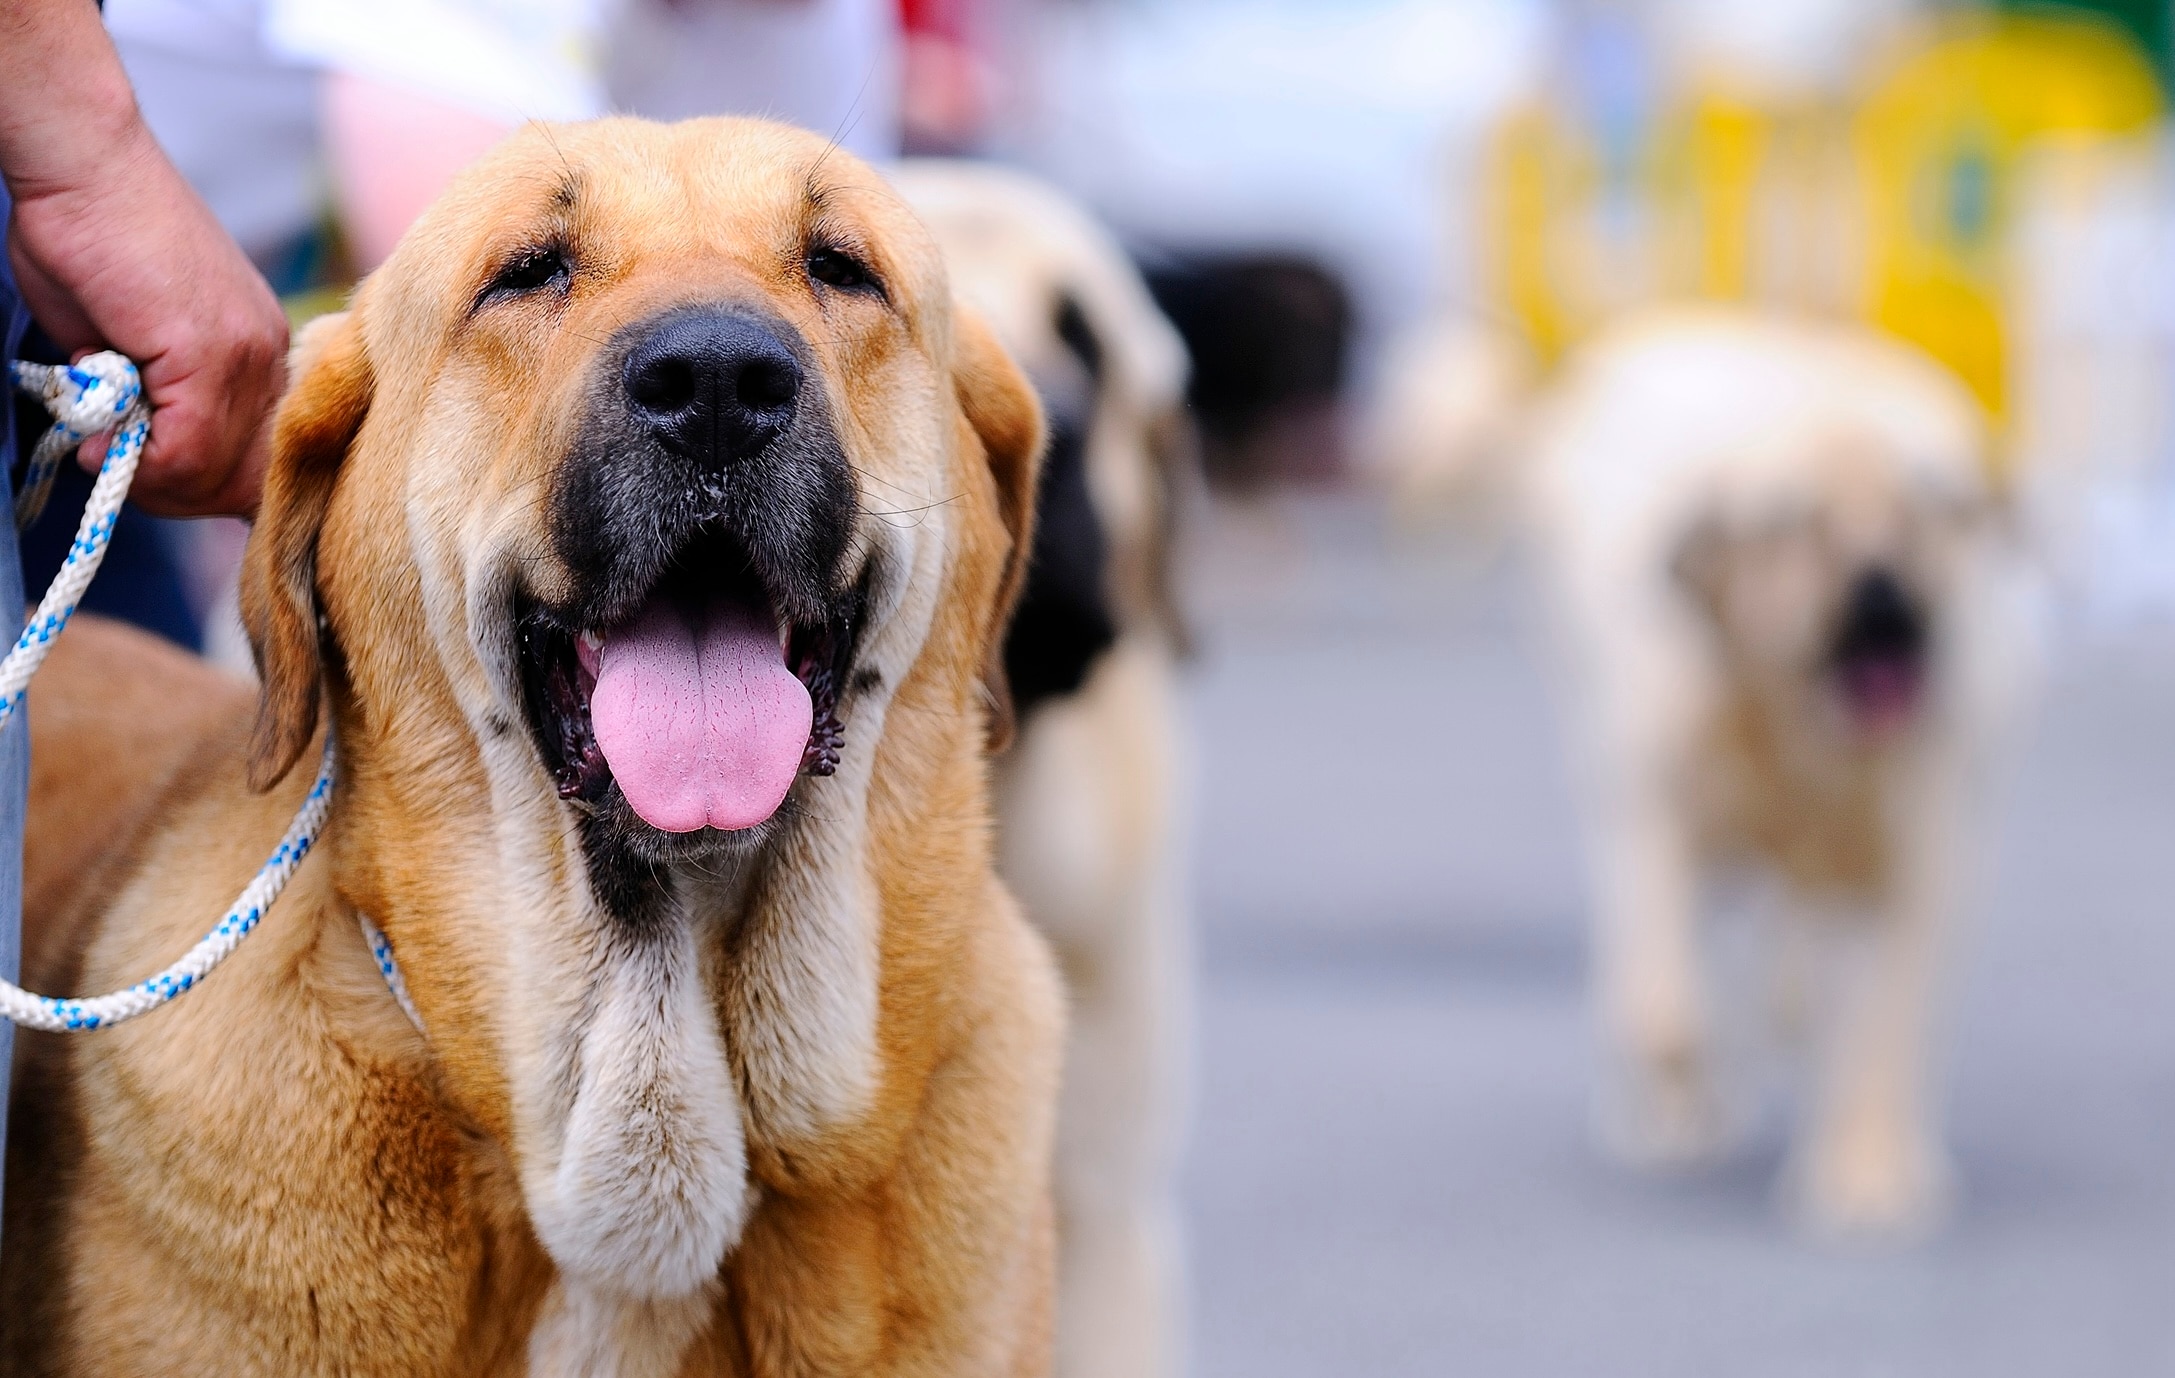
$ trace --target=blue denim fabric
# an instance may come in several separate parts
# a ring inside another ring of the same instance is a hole
[[[17,712],[0,727],[0,975],[11,981],[19,980],[23,832],[27,798],[29,750],[26,712]],[[11,478],[16,452],[12,405],[0,405],[0,624],[11,644],[22,623],[25,602],[13,511]],[[27,320],[10,274],[4,239],[11,203],[4,184],[0,184],[0,347],[0,362],[14,357]],[[0,1145],[5,1141],[14,1026],[0,1019]],[[0,390],[11,390],[12,385],[0,380]],[[0,404],[12,399],[0,395]]]

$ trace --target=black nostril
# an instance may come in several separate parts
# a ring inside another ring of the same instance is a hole
[[[694,365],[682,357],[661,357],[647,360],[630,375],[629,390],[634,401],[646,410],[660,413],[681,411],[695,403],[696,377]]]
[[[757,455],[770,445],[794,419],[802,378],[798,360],[782,336],[783,327],[751,314],[718,309],[682,309],[653,324],[627,355],[623,375],[625,394],[634,416],[666,449],[704,464],[719,465]]]
[[[794,402],[798,389],[798,372],[788,361],[782,365],[778,361],[752,360],[740,371],[736,386],[737,398],[742,405],[754,410],[765,411],[784,407]]]

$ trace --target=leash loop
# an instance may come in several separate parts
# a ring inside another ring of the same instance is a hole
[[[334,748],[328,733],[318,774],[306,799],[279,844],[227,913],[181,958],[158,973],[119,992],[81,999],[40,996],[0,980],[0,1014],[20,1026],[55,1032],[84,1031],[113,1025],[145,1014],[189,991],[231,954],[255,928],[315,842],[330,803],[334,774]]]
[[[56,422],[37,444],[18,503],[18,527],[26,526],[42,511],[61,460],[88,437],[109,430],[112,438],[68,555],[20,636],[0,664],[0,725],[21,708],[29,682],[77,608],[104,557],[148,435],[149,410],[135,365],[117,353],[103,352],[69,365],[9,364],[16,387],[41,398]],[[103,1028],[149,1012],[196,986],[253,931],[318,837],[329,806],[334,777],[335,747],[328,729],[317,779],[280,843],[225,916],[175,964],[123,991],[84,999],[46,998],[0,980],[0,1016],[26,1027],[58,1032]]]
[[[414,1004],[394,955],[390,940],[368,916],[358,912],[357,917],[365,942],[380,973],[395,1001],[419,1034],[425,1030],[419,1010]]]

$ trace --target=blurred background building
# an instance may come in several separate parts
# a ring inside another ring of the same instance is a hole
[[[1928,0],[896,0],[496,0],[464,7],[413,0],[110,0],[105,8],[154,129],[301,316],[333,305],[377,242],[356,214],[355,112],[410,122],[454,152],[515,118],[728,107],[794,116],[870,155],[962,153],[1035,169],[1098,211],[1135,256],[1193,353],[1192,401],[1214,490],[1184,521],[1185,597],[1202,641],[1191,704],[1201,772],[1194,886],[1202,936],[1201,1075],[1190,1184],[1196,1370],[1204,1374],[2135,1374],[2175,1363],[2175,928],[2175,371],[2175,157],[2167,108],[2175,29],[2167,0],[1977,4]],[[1660,1187],[1618,1174],[1584,1148],[1583,892],[1568,785],[1522,569],[1500,558],[1486,496],[1525,404],[1567,352],[1628,311],[1695,299],[1867,322],[1921,347],[1963,378],[1997,427],[1996,476],[2045,579],[2046,712],[2023,746],[1958,1003],[1952,1119],[1966,1198],[1958,1225],[1928,1249],[1870,1259],[1820,1254],[1771,1229],[1763,1194],[1780,1138],[1760,1139],[1742,1169]],[[144,619],[244,661],[227,605],[239,527],[142,523],[114,548],[144,551]],[[353,77],[407,93],[359,107]]]

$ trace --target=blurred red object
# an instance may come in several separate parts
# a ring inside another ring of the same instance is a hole
[[[994,103],[993,44],[987,9],[995,0],[899,0],[903,34],[902,113],[904,142],[909,153],[959,153],[975,151],[983,142]]]
[[[970,14],[978,8],[973,0],[899,0],[902,25],[910,33],[924,33],[950,37],[958,41],[964,41],[970,29]]]

